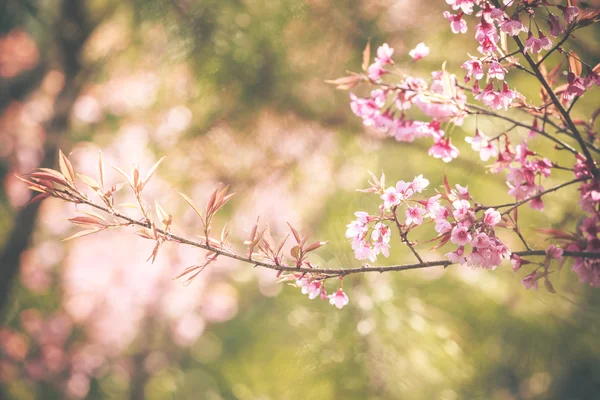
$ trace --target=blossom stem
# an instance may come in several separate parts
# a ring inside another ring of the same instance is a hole
[[[493,206],[492,207],[497,209],[498,208],[510,207],[502,213],[503,215],[509,213],[513,210],[522,205],[536,198],[538,198],[544,195],[558,190],[562,188],[570,185],[575,183],[585,181],[591,179],[591,177],[581,177],[564,183],[559,185],[543,191],[537,194],[538,195],[531,196],[520,201],[513,203],[509,203]]]
[[[548,83],[537,64],[525,50],[523,44],[518,36],[512,37],[519,47],[523,55],[536,75],[539,81],[542,85],[558,111],[575,137],[574,138],[578,143],[594,174],[598,171],[595,165],[595,163],[584,140],[573,121],[569,113],[565,109]]]
[[[395,223],[403,242],[406,244],[421,264],[422,263],[424,263],[422,259],[410,241],[409,241],[407,236],[408,232],[405,232],[402,228],[396,214],[397,206],[396,206],[392,208],[392,211]]]
[[[477,110],[477,114],[481,114],[491,116],[508,121],[516,125],[533,131],[541,135],[554,142],[563,148],[569,151],[574,154],[578,154],[577,150],[568,144],[557,138],[545,132],[530,125],[525,124],[515,120],[511,118],[488,110],[473,104],[467,103],[466,105],[470,108]],[[474,114],[473,111],[469,113]]]
[[[564,43],[569,39],[571,32],[569,29],[565,34],[563,38],[558,42],[549,50],[547,52],[536,64],[537,68],[538,67],[555,51]]]

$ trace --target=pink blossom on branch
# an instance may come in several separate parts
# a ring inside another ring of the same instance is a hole
[[[335,293],[328,296],[330,300],[330,303],[339,309],[341,309],[350,302],[348,297],[344,292],[342,288],[339,288]]]
[[[422,42],[418,44],[417,45],[417,46],[409,52],[410,57],[415,61],[419,60],[429,55],[430,51],[429,47],[427,46]]]
[[[460,12],[456,15],[452,14],[446,10],[443,14],[446,19],[450,21],[451,31],[456,34],[459,33],[467,33],[468,27],[466,21],[462,17],[464,12]]]
[[[378,48],[376,54],[376,62],[377,62],[382,65],[391,64],[393,64],[392,56],[394,53],[394,49],[389,47],[389,46],[386,42],[379,47]]]

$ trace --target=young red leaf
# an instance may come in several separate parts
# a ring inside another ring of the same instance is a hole
[[[134,187],[133,183],[131,179],[126,172],[125,172],[120,168],[116,166],[112,165],[111,166],[111,167],[121,174],[126,180],[129,185],[133,188]]]
[[[105,225],[104,221],[98,219],[98,218],[90,216],[77,216],[79,217],[75,217],[68,219],[71,223],[78,225],[82,225],[105,226]]]
[[[91,188],[91,189],[96,191],[100,189],[100,184],[92,178],[88,176],[81,174],[77,174],[78,177],[82,180],[84,184]]]
[[[29,175],[31,178],[35,178],[49,181],[57,183],[61,185],[66,186],[67,185],[67,181],[65,179],[58,177],[54,174],[53,174],[46,172],[41,171],[39,172],[34,172]]]
[[[165,158],[164,156],[159,159],[147,173],[145,177],[141,183],[140,190],[141,192],[146,185],[152,177],[158,167],[162,162]]]
[[[62,173],[72,185],[75,181],[75,176],[72,165],[71,164],[67,157],[65,156],[61,150],[59,150],[59,166]]]
[[[275,254],[278,255],[280,254],[283,247],[289,237],[289,233],[280,243],[278,246],[276,251]]]
[[[582,64],[579,57],[578,58],[577,54],[572,50],[567,53],[570,71],[574,73],[576,77],[580,77],[582,72]]]
[[[295,259],[298,260],[299,258],[299,252],[300,250],[298,246],[293,246],[290,251],[290,255]]]
[[[103,165],[102,154],[100,150],[99,153],[99,158],[98,163],[99,177],[101,188],[105,187],[104,186],[104,176]]]
[[[40,193],[28,201],[27,205],[33,204],[41,201],[49,197],[50,197],[50,195],[45,193]]]
[[[169,220],[171,216],[161,207],[157,201],[155,201],[155,204],[156,214],[159,219],[162,223],[166,225]]]
[[[63,242],[66,241],[85,236],[102,231],[102,230],[106,228],[101,228],[103,229],[91,229],[85,230],[78,232],[71,236],[62,240]]]
[[[327,244],[327,241],[322,242],[318,241],[320,242],[315,242],[309,245],[304,251],[307,253],[311,251],[313,251],[321,247],[326,244]]]
[[[366,45],[363,51],[362,58],[362,64],[361,66],[363,71],[367,71],[368,68],[370,64],[370,40],[369,40]]]
[[[297,243],[299,244],[301,240],[301,236],[300,235],[297,231],[297,230],[292,227],[290,223],[287,223]]]
[[[556,293],[556,292],[552,284],[548,278],[546,277],[545,276],[544,282],[546,289],[551,293]]]
[[[186,195],[182,193],[179,193],[180,195],[188,204],[197,214],[200,218],[204,226],[204,220],[201,212],[194,203],[191,198],[190,198]]]

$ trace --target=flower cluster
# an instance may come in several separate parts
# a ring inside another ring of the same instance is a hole
[[[494,269],[501,265],[502,259],[508,259],[511,253],[505,244],[496,236],[495,227],[501,220],[501,214],[493,208],[487,208],[483,214],[478,216],[477,212],[481,208],[471,205],[471,197],[467,189],[457,185],[455,189],[443,195],[439,194],[427,200],[427,208],[428,214],[435,222],[435,228],[439,235],[440,244],[444,244],[449,241],[458,246],[455,250],[446,254],[447,258],[454,263],[487,269]],[[447,205],[443,206],[440,200],[446,200]]]
[[[446,193],[439,193],[425,200],[415,200],[410,197],[423,191],[430,183],[420,174],[411,182],[399,181],[396,185],[385,188],[385,176],[378,180],[373,176],[374,181],[366,192],[378,193],[383,203],[379,207],[379,215],[371,215],[362,211],[355,213],[357,219],[347,225],[346,237],[351,239],[352,247],[358,260],[369,260],[374,262],[379,254],[389,257],[389,244],[391,233],[391,225],[396,225],[401,236],[408,242],[406,236],[410,230],[422,224],[427,217],[434,221],[440,247],[450,241],[458,247],[445,255],[453,263],[465,264],[474,267],[493,269],[499,266],[503,259],[508,259],[511,253],[505,244],[496,236],[495,227],[501,220],[501,214],[493,208],[487,208],[480,216],[476,215],[483,209],[470,203],[471,197],[466,187],[456,185],[456,189],[451,189],[446,185]],[[404,222],[400,221],[397,210],[400,205],[406,205]]]
[[[479,44],[478,51],[483,55],[479,57],[472,57],[461,66],[467,71],[464,79],[465,83],[474,80],[472,91],[478,100],[493,110],[508,109],[514,101],[522,97],[518,92],[509,89],[508,84],[505,80],[506,68],[501,62],[504,58],[504,52],[500,44],[500,31],[512,37],[529,30],[517,19],[512,19],[502,10],[494,7],[489,2],[459,1],[446,1],[454,10],[461,10],[455,15],[445,10],[444,17],[450,21],[452,32],[456,34],[461,33],[466,33],[468,29],[467,22],[462,18],[465,14],[469,15],[474,13],[474,6],[478,5],[480,9],[475,15],[480,18],[475,30],[475,38]],[[487,65],[487,84],[482,92],[480,86],[480,80],[485,77],[484,69]]]
[[[421,225],[426,211],[422,205],[415,201],[413,205],[409,204],[410,199],[414,194],[422,192],[430,183],[420,175],[414,178],[412,182],[398,181],[396,185],[385,188],[385,176],[378,180],[374,177],[375,183],[365,191],[378,193],[383,203],[379,206],[379,215],[369,215],[366,211],[355,212],[356,220],[347,225],[346,237],[350,239],[357,260],[369,260],[374,263],[380,253],[389,258],[390,243],[393,223],[408,229]],[[406,204],[405,220],[403,224],[399,222],[396,211],[401,204]]]
[[[519,201],[529,198],[533,198],[529,203],[532,208],[538,210],[543,211],[543,203],[540,194],[544,191],[544,187],[538,183],[542,177],[548,178],[554,165],[549,159],[539,156],[529,148],[526,139],[514,148],[511,145],[507,135],[503,134],[491,139],[477,128],[474,136],[465,138],[466,142],[470,143],[473,150],[478,151],[482,161],[487,161],[493,157],[497,157],[495,164],[491,165],[490,172],[497,173],[507,170],[506,183],[509,188],[508,194],[514,197]],[[498,149],[501,138],[504,138],[503,151]],[[534,130],[538,124],[534,122]]]
[[[330,304],[340,309],[349,303],[349,299],[341,286],[331,295],[327,295],[325,285],[323,281],[309,276],[299,276],[296,280],[296,285],[301,288],[302,294],[307,294],[310,300],[320,297],[323,300],[329,299]]]
[[[580,183],[580,204],[583,210],[589,213],[587,217],[582,220],[575,235],[562,234],[558,238],[564,241],[566,249],[570,251],[587,252],[600,253],[600,177],[593,176],[589,165],[581,158],[579,158],[575,167],[575,174],[576,178],[593,178],[589,181]],[[576,257],[573,266],[573,271],[577,273],[581,282],[586,282],[594,287],[600,287],[600,259]]]
[[[451,121],[460,125],[465,115],[464,109],[466,98],[462,90],[456,87],[456,77],[444,71],[433,72],[430,84],[423,79],[405,75],[399,83],[392,85],[381,82],[381,77],[387,72],[383,66],[394,64],[391,58],[393,52],[386,43],[378,48],[375,60],[367,69],[368,78],[380,87],[372,90],[369,97],[362,98],[350,93],[351,108],[355,115],[361,118],[365,126],[369,126],[389,135],[402,142],[413,142],[416,138],[427,137],[432,138],[434,143],[428,153],[436,158],[440,158],[447,163],[458,156],[458,149],[451,144],[450,140],[440,128],[443,121]],[[408,54],[416,61],[429,54],[429,48],[422,42]],[[411,119],[406,114],[413,105],[432,120],[428,122]]]

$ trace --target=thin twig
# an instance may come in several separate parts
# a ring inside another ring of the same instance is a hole
[[[408,232],[403,231],[396,214],[397,206],[396,206],[392,208],[392,211],[395,223],[403,242],[406,244],[421,264],[422,263],[424,263],[422,259],[410,241],[409,241],[407,236]]]

